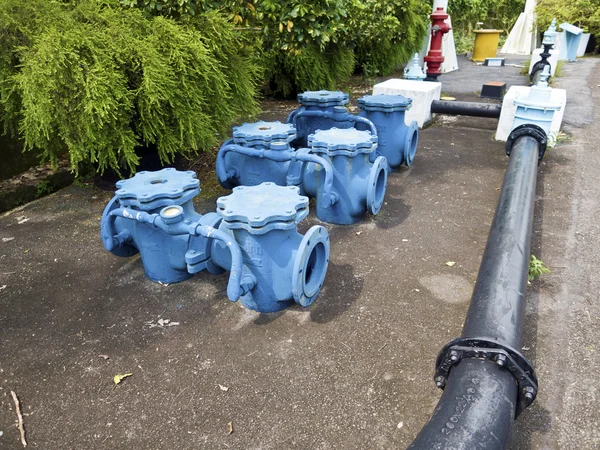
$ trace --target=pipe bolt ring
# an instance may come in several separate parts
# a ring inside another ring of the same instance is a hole
[[[450,359],[453,363],[454,362],[458,361],[459,357],[458,358],[458,353],[456,351],[452,351],[450,354]]]

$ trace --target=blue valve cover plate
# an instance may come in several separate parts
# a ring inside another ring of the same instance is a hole
[[[178,171],[173,168],[167,168],[157,171],[143,171],[139,172],[129,179],[116,182],[116,195],[121,205],[134,207],[147,211],[171,204],[181,204],[197,195],[200,191],[200,183],[194,171]]]
[[[399,95],[391,95],[384,94],[380,95],[366,95],[359,99],[357,103],[360,109],[370,111],[392,112],[397,111],[404,111],[408,109],[412,106],[412,99]]]
[[[229,196],[221,197],[217,200],[217,212],[226,222],[226,226],[232,229],[241,228],[256,234],[262,234],[273,229],[286,229],[295,228],[297,223],[304,219],[308,214],[309,199],[299,194],[299,188],[295,186],[279,186],[269,181],[256,186],[240,186],[233,189],[233,193]]]
[[[298,94],[298,102],[305,106],[316,106],[321,107],[338,106],[342,106],[348,103],[349,99],[349,95],[340,91],[333,91],[322,90],[318,91],[308,91]]]
[[[296,138],[296,129],[292,124],[282,123],[279,121],[270,122],[261,121],[254,123],[247,123],[233,128],[233,142],[239,145],[252,146],[259,146],[268,147],[271,142],[290,142]]]
[[[318,130],[313,134],[308,136],[308,143],[312,152],[319,153],[325,153],[331,156],[342,155],[353,156],[360,153],[369,153],[373,151],[377,142],[377,136],[373,136],[369,131],[361,131],[354,128],[340,129],[335,127],[327,130]]]

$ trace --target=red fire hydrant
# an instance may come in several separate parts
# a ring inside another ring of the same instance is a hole
[[[442,74],[441,65],[444,61],[444,57],[442,54],[442,41],[443,35],[451,30],[450,26],[445,21],[449,16],[442,7],[438,7],[430,16],[432,24],[431,28],[432,34],[430,48],[428,53],[424,58],[424,60],[427,64],[427,76],[426,81],[437,81],[437,77]]]

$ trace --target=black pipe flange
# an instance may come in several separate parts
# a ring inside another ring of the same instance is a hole
[[[500,342],[478,338],[458,338],[448,343],[441,351],[436,362],[436,370],[434,378],[437,387],[444,389],[446,382],[453,367],[466,358],[473,358],[489,360],[510,371],[518,384],[518,395],[515,413],[515,418],[534,401],[538,390],[538,382],[533,367],[525,357],[518,351]]]
[[[538,152],[539,150],[538,162],[543,159],[547,146],[547,136],[545,131],[538,125],[527,123],[519,126],[512,130],[507,140],[505,149],[507,156],[510,156],[511,152],[516,140],[521,137],[526,136],[532,137],[538,141]]]

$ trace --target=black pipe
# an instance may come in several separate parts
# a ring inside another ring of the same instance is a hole
[[[463,102],[434,100],[431,106],[431,112],[436,113],[452,115],[459,115],[479,117],[498,118],[500,117],[501,109],[501,105],[492,103]]]
[[[536,185],[538,159],[546,143],[544,131],[533,125],[525,125],[514,130],[506,150],[510,157],[501,192],[461,337],[447,344],[438,357],[435,383],[444,391],[432,416],[411,445],[409,449],[504,449],[508,444],[513,419],[534,400],[537,390],[537,380],[530,365],[520,352],[523,339],[523,325]]]

